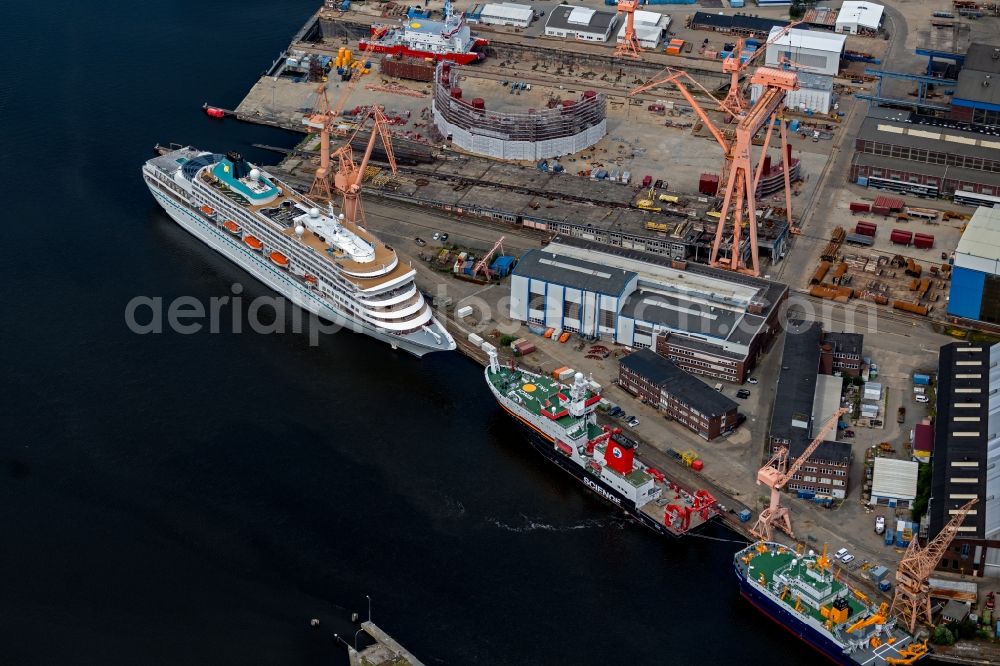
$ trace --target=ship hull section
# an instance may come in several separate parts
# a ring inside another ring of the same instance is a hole
[[[148,186],[151,192],[164,211],[185,230],[250,274],[255,278],[291,301],[299,307],[329,322],[352,331],[362,333],[419,357],[431,352],[439,350],[412,343],[404,338],[385,334],[371,326],[337,310],[306,286],[296,284],[288,273],[275,265],[260,253],[250,251],[239,238],[229,235],[222,229],[203,218],[189,207],[181,203],[152,186]],[[442,346],[441,351],[449,349]]]
[[[443,53],[435,53],[428,51],[415,50],[401,44],[388,45],[371,42],[360,41],[359,46],[360,50],[372,53],[379,53],[390,54],[394,56],[407,56],[420,59],[431,58],[436,61],[445,60],[458,64],[465,65],[477,62],[483,59],[484,55],[478,52],[471,52],[461,53],[455,52]]]

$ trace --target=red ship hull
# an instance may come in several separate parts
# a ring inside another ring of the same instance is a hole
[[[484,59],[485,55],[481,53],[472,51],[463,53],[452,52],[443,54],[411,49],[402,44],[386,45],[367,42],[362,39],[359,43],[359,50],[374,53],[384,53],[396,56],[406,56],[423,59],[430,58],[436,61],[445,60],[463,65],[470,64]],[[480,45],[478,40],[476,46]]]

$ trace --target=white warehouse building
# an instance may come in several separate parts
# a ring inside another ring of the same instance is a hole
[[[641,47],[645,49],[657,49],[664,33],[669,27],[671,20],[669,16],[655,12],[643,11],[634,11],[634,28]],[[623,21],[617,35],[617,43],[623,43],[627,23]]]
[[[814,113],[825,114],[830,112],[833,102],[833,76],[827,75],[813,74],[806,72],[797,72],[799,89],[787,92],[785,104],[789,108],[800,112],[809,111]],[[761,84],[752,84],[751,89],[751,101],[755,103],[764,90]]]
[[[551,10],[546,21],[545,30],[545,35],[553,37],[570,38],[587,41],[606,42],[609,38],[618,21],[616,13],[596,10],[584,7],[572,7],[568,5],[558,5]]]
[[[859,2],[855,0],[847,0],[843,4],[838,14],[835,28],[837,33],[854,34],[867,31],[876,32],[880,29],[884,10],[883,6],[870,2]]]
[[[478,20],[484,24],[509,26],[527,28],[533,19],[534,11],[531,6],[520,4],[504,2],[502,3],[490,3],[485,5]]]
[[[836,75],[840,67],[840,60],[846,39],[844,35],[809,30],[793,29],[779,37],[783,27],[773,27],[770,33],[765,58],[765,64],[770,67],[781,67],[787,64],[794,65],[796,73],[811,73],[825,75]]]

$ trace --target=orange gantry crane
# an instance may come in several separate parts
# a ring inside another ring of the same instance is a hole
[[[642,49],[634,27],[634,14],[639,5],[639,0],[618,0],[616,9],[618,13],[625,14],[625,28],[623,41],[616,46],[615,57],[629,57],[637,60],[641,59]]]
[[[770,487],[770,505],[760,513],[757,523],[750,532],[761,541],[770,541],[773,534],[773,527],[776,525],[794,539],[788,508],[781,505],[780,498],[782,489],[808,460],[823,441],[827,432],[835,427],[840,417],[848,411],[846,408],[840,408],[824,423],[815,437],[802,453],[789,465],[789,449],[782,445],[758,472],[758,484],[762,483]]]
[[[333,179],[333,185],[342,198],[342,213],[346,221],[358,227],[367,227],[361,200],[360,193],[365,170],[368,165],[376,140],[380,138],[387,156],[387,161],[393,174],[398,173],[392,146],[388,120],[380,106],[372,105],[359,122],[359,126],[354,136],[362,130],[369,119],[374,121],[370,137],[360,165],[355,163],[352,147],[353,137],[333,153],[338,162],[338,168]]]
[[[489,279],[491,273],[488,265],[491,258],[499,252],[499,257],[503,252],[503,242],[506,238],[502,235],[497,242],[492,247],[473,267],[471,277],[476,278],[481,274],[485,274],[485,278]]]
[[[919,619],[931,625],[932,617],[929,590],[929,579],[948,547],[959,531],[960,527],[978,500],[974,498],[970,500],[955,512],[950,520],[935,537],[923,547],[919,546],[917,535],[913,536],[904,555],[897,568],[896,577],[897,584],[890,612],[913,634]]]
[[[715,98],[683,70],[668,68],[661,74],[633,90],[630,94],[635,95],[658,86],[671,83],[678,89],[722,148],[724,155],[722,178],[725,184],[722,206],[710,257],[711,265],[756,276],[760,275],[759,250],[757,240],[757,217],[756,190],[764,169],[766,156],[775,124],[779,126],[784,175],[786,215],[789,228],[793,230],[790,173],[790,152],[788,148],[786,124],[781,118],[787,93],[798,88],[798,77],[794,72],[771,68],[761,67],[751,76],[751,83],[763,85],[764,91],[756,103],[746,112],[742,112]],[[699,88],[724,111],[739,119],[733,141],[718,128],[701,104],[683,82],[685,79]],[[753,155],[753,139],[765,127],[763,146],[756,164]],[[744,226],[748,229],[751,262],[748,266],[743,259],[742,243]],[[727,239],[731,235],[729,257],[720,260],[720,252]]]
[[[792,29],[804,22],[802,21],[795,21],[782,28],[780,32],[759,47],[755,53],[744,61],[740,58],[746,44],[744,36],[738,38],[733,49],[728,57],[723,60],[722,67],[724,73],[730,74],[730,85],[724,101],[726,107],[736,112],[736,118],[742,117],[747,112],[747,104],[740,84],[740,80],[745,70],[751,66],[756,59],[766,52],[768,46],[780,39]]]
[[[309,192],[309,197],[329,203],[333,197],[331,185],[331,149],[330,138],[332,125],[343,109],[348,99],[362,78],[361,71],[355,71],[339,99],[336,106],[332,108],[329,101],[327,83],[323,82],[316,89],[316,102],[312,113],[304,117],[302,122],[312,131],[318,130],[321,138],[320,153],[320,165],[315,174],[314,180]]]

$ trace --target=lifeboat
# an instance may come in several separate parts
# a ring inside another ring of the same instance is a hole
[[[289,259],[283,254],[277,251],[274,251],[270,253],[269,257],[272,262],[273,263],[281,268],[287,269],[289,265]]]
[[[224,118],[226,115],[225,111],[222,109],[214,107],[206,106],[205,111],[208,116],[215,118]]]
[[[208,216],[210,216],[214,215],[214,211],[210,206],[206,205],[202,205],[200,208],[201,212]]]
[[[309,274],[305,274],[303,277],[304,281],[312,285],[316,285],[317,283],[317,277]]]
[[[255,251],[261,251],[263,246],[263,242],[251,235],[246,235],[243,240],[245,244]]]
[[[223,227],[232,234],[237,235],[240,233],[240,228],[233,220],[227,220],[223,223]]]

